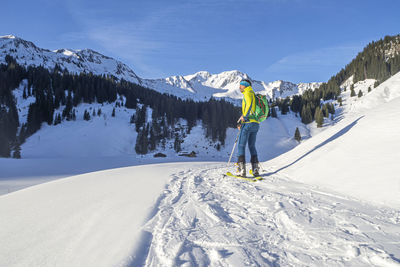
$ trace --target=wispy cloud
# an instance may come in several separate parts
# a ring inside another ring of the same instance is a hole
[[[295,81],[300,77],[305,81],[325,81],[332,75],[333,75],[352,60],[362,49],[364,44],[358,44],[356,45],[345,45],[332,47],[328,47],[289,55],[282,58],[265,69],[265,73],[269,76],[277,77],[279,79],[283,79]],[[329,76],[326,75],[330,72]]]
[[[62,38],[73,38],[80,39],[87,38],[93,41],[111,55],[128,62],[132,64],[132,68],[145,76],[165,76],[162,70],[156,69],[158,68],[149,62],[148,57],[159,53],[169,45],[168,40],[162,36],[166,35],[159,26],[169,23],[167,19],[174,12],[174,8],[167,8],[160,10],[155,10],[145,15],[132,14],[132,18],[128,20],[118,20],[118,16],[107,14],[107,9],[97,8],[86,9],[81,7],[78,9],[72,0],[68,6],[76,22],[81,25],[82,31],[78,32],[64,34]],[[128,5],[126,8],[131,9]]]
[[[91,40],[110,55],[118,58],[130,64],[134,71],[145,77],[155,77],[166,76],[166,70],[162,70],[157,62],[157,57],[161,59],[164,63],[169,60],[180,62],[191,59],[183,59],[179,53],[183,51],[191,57],[202,57],[204,52],[208,56],[214,53],[215,57],[224,52],[213,49],[217,41],[219,46],[228,41],[220,37],[225,35],[222,30],[220,34],[213,32],[219,36],[212,36],[201,26],[208,25],[212,19],[215,26],[213,31],[218,31],[219,23],[228,19],[221,12],[228,10],[238,11],[255,2],[268,2],[291,1],[296,0],[252,0],[244,2],[238,2],[234,0],[210,0],[174,1],[149,5],[138,4],[142,1],[135,2],[125,1],[118,2],[119,6],[110,9],[106,6],[97,5],[88,7],[79,4],[78,0],[66,0],[68,10],[82,30],[81,32],[68,33],[63,37],[75,39],[79,38]],[[232,23],[243,24],[245,18],[241,18],[240,22],[234,19]]]

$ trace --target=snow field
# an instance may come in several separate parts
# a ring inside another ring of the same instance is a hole
[[[152,234],[144,250],[148,252],[146,260],[142,262],[146,266],[307,266],[400,266],[400,241],[400,211],[392,209],[378,208],[344,196],[331,194],[316,187],[295,182],[280,175],[268,175],[264,181],[252,183],[229,177],[223,178],[221,173],[228,170],[217,163],[207,168],[192,167],[174,174],[165,191],[159,198],[157,212],[144,226],[144,230]]]
[[[184,164],[166,164],[162,165],[147,165],[115,169],[79,175],[42,184],[11,193],[0,197],[0,245],[1,249],[0,258],[0,266],[121,266],[126,264],[127,257],[133,255],[139,238],[141,226],[172,173],[176,172]]]
[[[343,110],[344,116],[334,125],[322,131],[290,151],[266,163],[270,167],[291,177],[295,180],[316,185],[379,205],[385,205],[394,208],[400,208],[400,181],[398,160],[400,156],[400,97],[400,72],[361,98],[356,97],[347,98]],[[366,87],[367,83],[361,83]]]

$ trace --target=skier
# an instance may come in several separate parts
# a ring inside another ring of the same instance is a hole
[[[239,176],[244,177],[246,176],[245,157],[245,148],[247,141],[251,156],[251,161],[252,171],[254,176],[259,176],[259,165],[257,153],[255,146],[257,133],[259,129],[259,122],[252,117],[252,115],[255,111],[256,102],[255,99],[255,94],[251,86],[251,82],[247,79],[243,79],[240,83],[239,91],[243,94],[242,107],[242,116],[239,118],[240,124],[238,124],[238,128],[240,131],[238,146],[238,161],[237,163],[238,167],[237,171]]]

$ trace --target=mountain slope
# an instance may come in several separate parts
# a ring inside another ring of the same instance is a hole
[[[232,178],[223,178],[221,174],[227,170],[224,164],[196,163],[149,165],[116,169],[75,176],[36,186],[0,197],[0,211],[6,220],[0,220],[0,243],[2,250],[0,257],[0,266],[175,266],[181,265],[212,266],[319,266],[323,265],[342,266],[398,266],[400,262],[399,246],[400,216],[398,209],[384,208],[363,203],[348,197],[289,180],[280,174],[271,175],[264,181],[252,183]]]
[[[123,63],[112,58],[103,55],[90,49],[79,50],[65,49],[60,49],[52,51],[38,47],[33,43],[11,35],[0,36],[0,63],[5,63],[5,56],[9,55],[15,58],[18,64],[25,66],[43,66],[48,69],[54,69],[56,65],[63,70],[66,69],[72,73],[92,73],[96,75],[111,75],[119,79],[123,79],[149,88],[164,93],[175,95],[184,99],[193,99],[197,101],[206,101],[213,96],[216,97],[224,97],[236,99],[241,98],[241,94],[238,90],[239,83],[242,78],[252,79],[247,75],[238,71],[228,71],[217,74],[213,74],[203,71],[190,75],[184,76],[180,75],[157,79],[146,79],[138,77],[133,70]],[[266,94],[269,98],[284,97],[300,93],[307,89],[313,89],[319,86],[321,83],[302,83],[297,85],[289,82],[279,81],[268,83],[260,81],[252,80],[254,89],[262,94]]]
[[[2,252],[0,256],[0,266],[120,266],[125,265],[127,261],[126,257],[140,244],[140,226],[149,214],[159,194],[163,189],[171,174],[183,164],[162,165],[140,166],[101,171],[94,174],[84,174],[43,184],[39,186],[32,187],[0,197],[0,211],[7,220],[0,220],[0,232]]]
[[[62,70],[66,69],[72,73],[90,72],[96,75],[112,75],[120,79],[124,79],[141,85],[141,79],[126,65],[121,62],[109,57],[103,55],[90,49],[79,50],[63,49],[52,51],[45,49],[39,48],[33,43],[11,35],[10,35],[0,37],[0,64],[5,62],[5,56],[9,55],[15,58],[18,63],[23,66],[42,66],[48,69],[53,69],[57,64]]]
[[[242,95],[238,89],[240,81],[243,79],[248,79],[252,82],[252,86],[255,92],[266,95],[270,99],[283,98],[304,92],[305,90],[318,88],[321,83],[302,83],[296,84],[280,80],[268,83],[251,79],[248,75],[236,70],[231,71],[227,71],[216,74],[212,74],[205,71],[201,71],[194,74],[183,76],[174,76],[163,79],[151,80],[143,80],[143,83],[147,86],[158,91],[162,91],[168,88],[168,91],[177,94],[176,88],[180,88],[184,90],[179,92],[178,96],[186,98],[193,98],[197,100],[202,100],[207,99],[212,96],[217,97],[222,97],[236,99],[241,99]]]
[[[382,204],[400,208],[400,179],[398,174],[400,170],[397,162],[400,157],[400,73],[398,73],[380,85],[367,95],[360,98],[348,98],[344,106],[346,115],[340,122],[301,144],[289,152],[264,164],[272,167],[275,171],[285,173],[297,180],[318,185],[327,188],[378,204]]]

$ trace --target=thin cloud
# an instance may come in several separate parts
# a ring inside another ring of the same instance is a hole
[[[164,20],[175,10],[172,8],[155,11],[139,19],[133,20],[126,22],[119,22],[114,20],[110,20],[98,15],[106,11],[101,9],[97,10],[93,9],[89,10],[81,9],[77,9],[75,5],[69,4],[70,12],[78,23],[82,26],[82,33],[74,33],[64,34],[62,38],[87,38],[93,41],[100,46],[111,55],[132,63],[133,70],[139,72],[143,75],[147,76],[151,75],[164,76],[163,72],[152,65],[147,63],[147,57],[159,53],[169,45],[167,41],[162,38],[163,33],[158,29],[158,25],[165,23]]]
[[[292,80],[296,80],[300,76],[309,81],[326,81],[329,77],[333,75],[352,60],[362,49],[364,45],[344,45],[342,46],[328,47],[315,50],[298,53],[286,56],[282,58],[265,69],[265,73],[269,76],[274,76],[280,79],[289,79],[293,76]],[[325,73],[331,73],[328,75]]]

